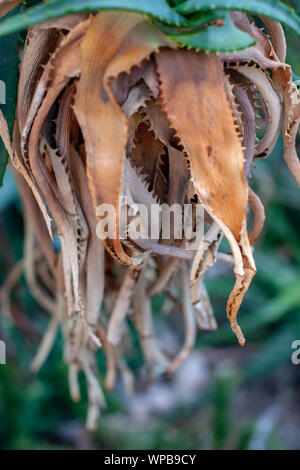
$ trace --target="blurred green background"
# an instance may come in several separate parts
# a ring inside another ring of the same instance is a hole
[[[282,143],[280,140],[268,160],[257,161],[251,184],[264,202],[267,217],[264,231],[254,250],[258,272],[246,296],[239,315],[240,324],[248,341],[243,349],[238,346],[225,317],[226,300],[234,281],[231,271],[225,268],[218,277],[208,275],[206,284],[210,293],[219,327],[215,333],[198,332],[197,349],[173,377],[163,377],[149,386],[142,370],[141,353],[137,347],[129,352],[128,362],[137,376],[135,393],[130,397],[126,396],[121,381],[113,392],[106,393],[107,407],[102,414],[98,431],[92,435],[86,432],[84,426],[86,407],[85,383],[82,379],[83,398],[79,404],[72,403],[68,393],[67,368],[62,359],[62,339],[60,334],[49,358],[38,375],[31,374],[29,368],[48,320],[30,294],[23,277],[14,290],[10,300],[11,318],[0,312],[0,339],[5,339],[7,346],[7,365],[0,365],[0,449],[275,449],[300,449],[300,367],[291,363],[292,342],[300,337],[300,192],[282,160]],[[0,286],[13,267],[22,257],[23,230],[22,209],[12,174],[8,170],[0,194]],[[158,298],[153,301],[156,322],[160,325],[163,341],[175,341],[175,348],[180,346],[180,319],[171,320],[159,314],[165,299]],[[293,65],[294,71],[300,77],[299,39],[288,33],[288,62]],[[103,366],[105,360],[99,351],[99,364]],[[171,339],[171,330],[175,339]]]

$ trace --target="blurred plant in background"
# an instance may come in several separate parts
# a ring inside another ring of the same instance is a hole
[[[69,397],[66,366],[61,362],[62,338],[58,339],[47,363],[37,376],[31,374],[28,367],[34,355],[48,318],[34,301],[23,279],[15,291],[10,304],[13,321],[2,312],[0,336],[7,341],[7,365],[0,367],[0,448],[60,448],[163,449],[224,448],[242,449],[259,447],[268,449],[299,448],[300,436],[300,367],[291,363],[291,343],[300,337],[300,246],[299,201],[296,184],[281,162],[282,147],[280,141],[269,159],[258,163],[258,171],[254,173],[254,180],[268,211],[264,233],[255,251],[258,269],[255,283],[247,294],[240,325],[247,336],[247,347],[243,349],[236,345],[230,329],[224,319],[224,301],[232,281],[226,272],[222,278],[207,280],[220,330],[211,334],[201,333],[198,338],[198,348],[173,378],[164,378],[147,389],[144,382],[132,397],[125,398],[121,385],[107,395],[108,405],[103,415],[99,430],[93,438],[84,431],[85,397],[80,404],[73,404]],[[1,285],[5,282],[7,274],[22,256],[23,226],[21,206],[11,173],[7,173],[5,186],[0,190],[1,210],[0,224],[1,236]],[[128,357],[130,365],[143,377],[140,358]],[[152,309],[159,311],[164,299],[156,298]],[[104,357],[99,352],[98,359],[103,365]],[[294,52],[297,56],[297,40]]]

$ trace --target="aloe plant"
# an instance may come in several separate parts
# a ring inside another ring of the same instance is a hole
[[[4,20],[0,26],[0,34],[6,34],[30,26],[22,55],[16,112],[12,140],[5,117],[0,113],[0,133],[14,168],[24,206],[26,234],[24,263],[27,280],[37,300],[53,316],[33,365],[37,371],[47,357],[58,327],[62,323],[72,398],[79,400],[77,374],[82,368],[87,378],[89,400],[88,427],[94,429],[104,398],[97,376],[95,350],[102,347],[107,359],[105,388],[113,388],[118,370],[128,386],[133,379],[124,359],[128,333],[126,320],[129,310],[138,335],[145,360],[151,375],[174,372],[187,357],[195,342],[196,328],[212,330],[217,327],[204,282],[204,273],[216,262],[225,262],[233,267],[236,280],[227,304],[227,316],[240,344],[246,343],[237,321],[238,310],[256,271],[252,248],[263,227],[265,217],[263,205],[249,184],[254,160],[267,157],[272,151],[283,126],[284,160],[300,186],[300,167],[295,145],[300,116],[300,100],[290,66],[285,63],[286,47],[284,32],[279,21],[299,33],[299,17],[280,2],[250,1],[244,7],[233,1],[195,2],[73,1],[47,1]],[[151,206],[171,208],[174,204],[183,211],[188,204],[192,211],[192,228],[196,227],[198,207],[203,209],[206,232],[194,249],[184,249],[188,236],[185,226],[165,239],[159,218],[155,219],[156,233],[148,239],[140,233],[135,238],[141,204],[151,213]],[[181,285],[181,305],[184,329],[184,342],[177,355],[171,359],[156,339],[151,314],[151,299],[164,291],[174,303],[173,282]],[[117,230],[100,239],[106,220],[104,206],[115,209]],[[258,14],[268,34],[249,21],[247,13]],[[222,236],[227,238],[232,253],[220,252]],[[247,228],[247,209],[253,212],[254,224],[250,234]],[[120,231],[124,214],[127,220],[124,233]],[[22,2],[1,2],[7,6]],[[126,196],[126,205],[119,204]],[[59,248],[52,240],[59,239]]]

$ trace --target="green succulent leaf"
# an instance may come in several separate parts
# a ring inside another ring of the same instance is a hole
[[[170,7],[166,0],[76,0],[49,0],[48,2],[40,4],[14,16],[6,19],[0,25],[0,36],[4,35],[24,29],[34,24],[65,15],[67,14],[87,11],[110,10],[114,9],[132,11],[148,14],[148,15],[168,24],[179,26],[187,23],[187,21]]]
[[[197,50],[205,50],[208,52],[212,51],[217,52],[231,52],[247,48],[254,45],[255,43],[249,35],[235,27],[231,20],[230,13],[226,12],[223,16],[219,13],[219,18],[224,20],[225,22],[223,26],[212,25],[204,29],[193,34],[186,33],[173,35],[169,35],[172,39],[180,44],[189,48],[194,48]]]
[[[300,35],[300,17],[295,13],[294,9],[277,0],[249,0],[245,1],[237,0],[187,0],[186,2],[182,3],[175,7],[175,10],[182,15],[188,15],[198,11],[219,9],[234,10],[239,10],[258,15],[269,17],[279,22],[280,22]]]

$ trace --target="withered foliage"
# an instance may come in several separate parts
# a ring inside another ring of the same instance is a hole
[[[248,186],[253,160],[268,156],[274,147],[283,123],[284,159],[300,185],[299,160],[294,146],[300,117],[300,101],[289,64],[285,64],[286,48],[283,30],[278,23],[262,18],[269,35],[250,23],[245,13],[232,12],[232,18],[236,26],[252,36],[257,45],[245,50],[228,54],[205,53],[179,48],[142,15],[120,12],[101,12],[92,16],[72,15],[29,28],[21,62],[17,109],[12,144],[9,138],[6,122],[1,114],[0,130],[14,168],[24,206],[26,236],[24,265],[28,283],[37,300],[51,315],[51,321],[33,366],[36,371],[45,359],[53,342],[58,325],[62,324],[72,398],[79,400],[77,372],[83,370],[87,379],[89,398],[88,428],[93,428],[104,400],[97,374],[95,352],[100,346],[106,356],[106,389],[113,388],[117,371],[121,373],[128,389],[132,389],[132,377],[123,355],[128,339],[126,316],[129,312],[138,334],[145,360],[152,374],[174,371],[187,356],[195,341],[197,323],[202,329],[216,329],[216,324],[203,280],[204,272],[219,260],[233,265],[236,281],[227,304],[227,317],[242,346],[245,341],[236,319],[241,302],[256,271],[251,247],[262,230],[265,212],[259,198]],[[197,251],[187,251],[179,240],[157,240],[108,239],[103,242],[96,236],[97,206],[108,202],[117,209],[121,195],[127,195],[129,205],[142,204],[201,204],[207,215],[206,233]],[[182,293],[181,309],[184,327],[184,343],[176,358],[171,358],[155,338],[151,315],[150,298],[165,291],[175,303],[173,286],[178,278]],[[231,255],[217,252],[224,234],[231,247]],[[247,230],[248,204],[254,214],[254,225],[249,236]],[[265,131],[260,141],[256,136],[256,130],[263,125]],[[54,238],[59,237],[60,249],[55,249]]]
[[[14,8],[23,2],[23,0],[0,0],[0,17],[4,16]]]

